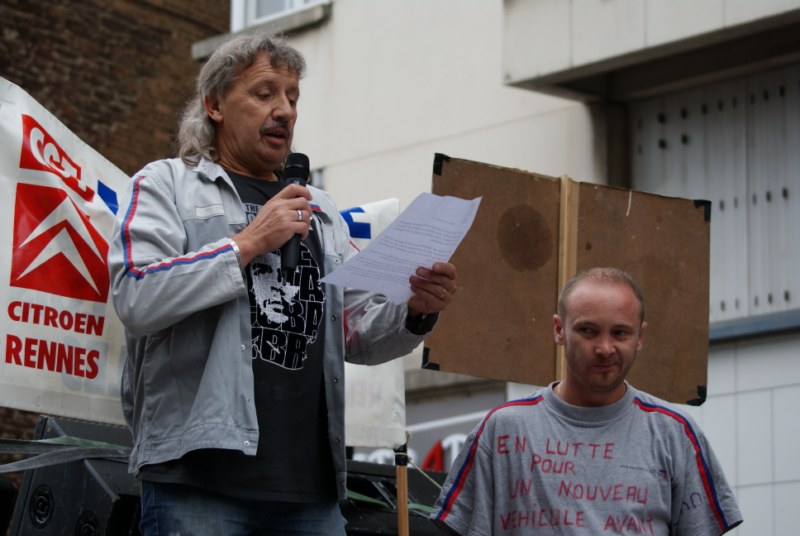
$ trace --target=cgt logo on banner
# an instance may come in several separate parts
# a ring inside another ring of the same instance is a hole
[[[109,278],[106,258],[115,223],[116,193],[126,186],[127,176],[84,143],[17,86],[0,77],[0,181],[3,193],[0,214],[0,303],[5,313],[0,318],[0,405],[44,413],[112,423],[123,422],[119,402],[119,382],[124,341],[122,327],[109,300]]]

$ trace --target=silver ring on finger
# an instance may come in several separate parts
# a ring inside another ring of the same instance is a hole
[[[303,212],[301,209],[297,209],[297,221],[299,222],[304,220],[304,217]]]

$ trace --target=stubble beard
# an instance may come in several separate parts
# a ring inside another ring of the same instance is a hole
[[[576,374],[573,367],[569,366],[569,358],[567,365],[568,369],[573,368],[572,374],[574,383],[586,391],[600,394],[612,392],[619,388],[624,382],[635,361],[637,353],[635,350],[629,361],[625,361],[621,356],[616,356],[610,359],[606,360],[595,358],[589,363],[584,365],[580,357],[576,361],[584,372],[581,374]],[[613,365],[615,366],[606,372],[600,372],[591,369],[598,365]],[[569,356],[569,346],[565,342],[565,356]]]

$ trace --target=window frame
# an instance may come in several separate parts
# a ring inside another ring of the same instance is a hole
[[[321,7],[326,8],[331,4],[332,0],[283,0],[291,6],[283,10],[263,17],[256,17],[256,0],[231,0],[231,32],[236,32],[257,26],[268,24],[298,15]]]

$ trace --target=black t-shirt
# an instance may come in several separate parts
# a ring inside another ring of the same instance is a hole
[[[176,461],[143,467],[141,479],[187,484],[213,490],[231,496],[251,499],[296,502],[314,502],[336,500],[335,477],[328,439],[323,367],[324,335],[324,287],[319,280],[324,276],[318,222],[313,218],[309,235],[301,244],[299,263],[290,281],[285,281],[280,268],[280,251],[259,255],[245,268],[250,300],[252,331],[252,350],[256,405],[259,427],[259,444],[255,458],[236,451],[209,449],[193,451]],[[258,180],[229,172],[242,200],[249,223],[264,203],[284,187],[282,183]]]

